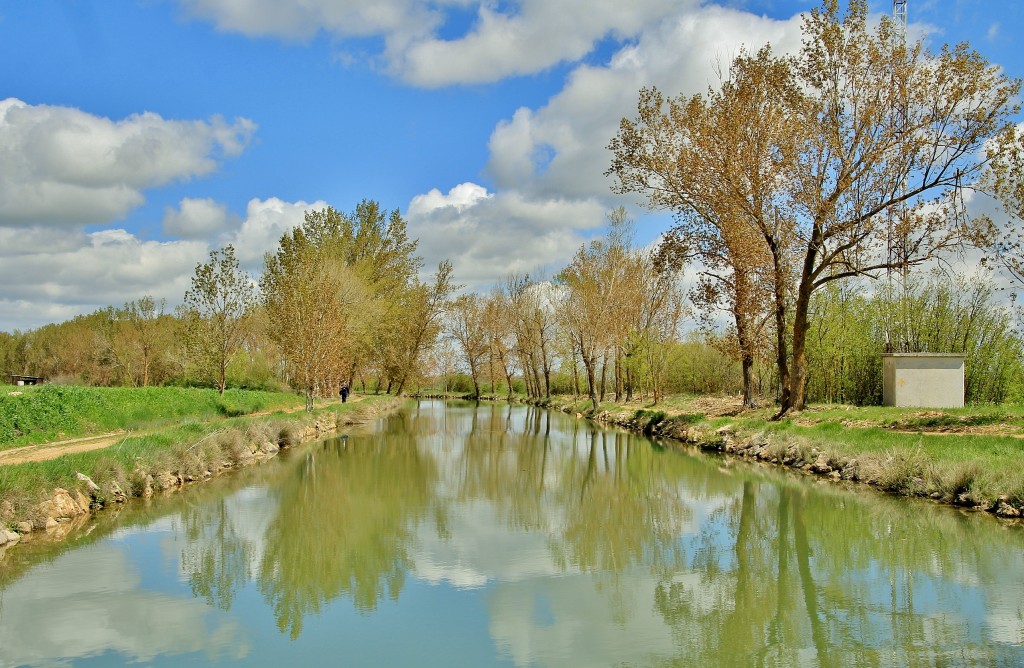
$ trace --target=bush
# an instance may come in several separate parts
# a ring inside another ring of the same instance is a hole
[[[876,483],[883,490],[899,495],[912,496],[923,492],[923,479],[926,461],[920,450],[905,451],[901,450],[892,450],[884,458],[876,463],[877,469],[873,476]]]

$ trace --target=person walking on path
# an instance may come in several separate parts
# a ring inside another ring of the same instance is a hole
[[[344,403],[347,401],[347,397],[349,393],[349,387],[346,382],[342,382],[339,393],[341,397],[342,402]]]

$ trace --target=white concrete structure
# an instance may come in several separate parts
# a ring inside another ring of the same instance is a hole
[[[956,353],[895,353],[883,355],[883,406],[948,408],[963,407],[965,402],[964,355]]]

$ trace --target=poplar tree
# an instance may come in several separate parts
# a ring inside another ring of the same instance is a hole
[[[487,314],[487,305],[486,300],[473,292],[459,297],[451,303],[448,331],[458,344],[469,370],[474,389],[474,397],[480,398],[480,378],[483,364],[486,362],[490,343],[486,318]]]
[[[338,386],[347,366],[344,354],[351,296],[357,289],[353,284],[357,278],[342,265],[330,261],[329,226],[335,222],[336,212],[329,208],[324,216],[307,213],[305,223],[282,236],[278,251],[265,257],[265,270],[260,282],[271,335],[281,350],[290,382],[303,390],[306,400],[306,409],[312,412],[314,398]]]
[[[250,275],[239,267],[232,244],[209,253],[209,262],[197,264],[191,282],[191,288],[185,293],[181,316],[186,350],[192,363],[212,375],[221,394],[225,391],[228,365],[244,343],[246,321],[256,302],[255,289]]]

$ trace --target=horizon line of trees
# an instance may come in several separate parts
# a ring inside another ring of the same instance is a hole
[[[312,399],[335,394],[341,381],[364,390],[395,392],[429,389],[455,390],[472,396],[525,394],[536,399],[564,393],[589,398],[595,407],[607,399],[657,401],[671,393],[716,394],[751,393],[758,401],[778,401],[779,379],[770,344],[761,348],[750,365],[746,364],[733,327],[722,325],[727,305],[706,300],[707,281],[697,281],[687,293],[673,264],[660,261],[660,250],[634,247],[631,222],[621,208],[610,213],[608,234],[582,246],[569,264],[551,278],[513,275],[489,292],[454,295],[449,263],[443,263],[433,284],[417,279],[418,264],[398,216],[385,217],[375,203],[363,202],[358,215],[343,215],[330,208],[308,213],[306,223],[285,235],[257,294],[254,281],[238,268],[231,246],[210,253],[210,262],[199,264],[183,305],[169,314],[164,302],[148,297],[25,333],[0,333],[0,358],[4,365],[62,382],[96,385],[196,385],[269,389],[292,388]],[[967,401],[992,402],[1024,399],[1024,348],[1011,311],[990,280],[916,271],[902,279],[898,292],[878,281],[840,283],[814,294],[808,349],[808,396],[814,401],[877,405],[881,399],[881,355],[894,337],[919,351],[962,352],[967,357]]]

